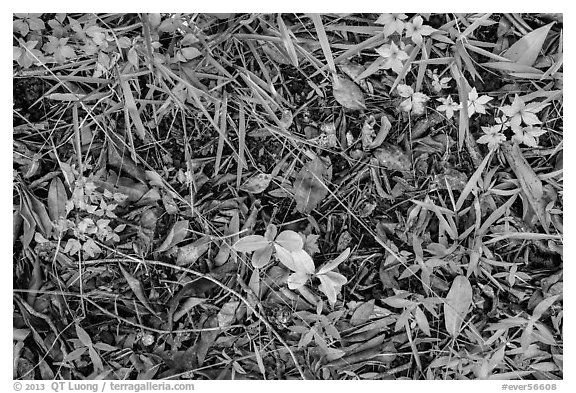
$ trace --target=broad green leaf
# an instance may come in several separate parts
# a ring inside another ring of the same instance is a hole
[[[465,276],[460,275],[456,277],[446,298],[444,303],[445,325],[448,332],[454,338],[458,337],[464,319],[472,303],[472,288],[468,280]]]
[[[321,158],[315,157],[312,161],[308,162],[297,175],[294,184],[294,195],[297,210],[302,213],[308,213],[315,209],[328,193],[328,191],[323,181],[327,168]]]
[[[506,58],[519,64],[531,66],[534,65],[550,29],[554,23],[549,24],[539,28],[527,34],[511,46],[503,55]]]
[[[298,271],[295,265],[293,260],[292,253],[278,244],[274,244],[274,245],[276,252],[276,256],[283,265],[285,266],[289,269],[295,272]]]
[[[306,283],[310,276],[304,272],[297,272],[292,274],[288,277],[288,281],[287,281],[289,289],[297,289],[303,287]]]
[[[324,274],[333,270],[340,264],[346,260],[349,257],[350,253],[350,248],[346,248],[338,257],[322,266],[318,271],[317,274]]]
[[[251,259],[252,265],[256,268],[262,268],[266,266],[270,261],[274,248],[272,244],[269,244],[265,247],[254,251],[252,257],[252,261]]]
[[[287,230],[282,232],[276,237],[275,242],[289,251],[293,252],[297,251],[301,251],[303,248],[303,240],[301,236],[296,232],[291,230]]]
[[[264,248],[270,243],[263,236],[257,235],[250,235],[242,238],[237,241],[232,247],[235,250],[239,252],[250,252]]]
[[[308,274],[314,274],[315,266],[313,260],[307,252],[303,250],[298,251],[291,251],[292,259],[294,263],[294,267],[296,268],[296,272],[302,272]]]
[[[329,272],[321,276],[326,276],[332,281],[335,286],[342,286],[346,284],[347,282],[347,278],[341,274],[339,273],[333,272]]]
[[[328,300],[332,305],[336,303],[337,298],[337,294],[334,283],[331,280],[327,275],[319,275],[318,277],[321,283],[319,287],[320,290],[327,296]]]

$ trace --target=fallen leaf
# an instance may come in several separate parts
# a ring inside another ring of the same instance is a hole
[[[229,301],[223,305],[221,309],[217,315],[218,325],[220,327],[227,327],[231,325],[236,319],[236,311],[240,305],[240,301]]]
[[[173,321],[176,322],[189,311],[195,307],[196,306],[201,304],[205,302],[206,300],[205,298],[191,297],[184,301],[180,307],[173,315]]]
[[[48,195],[48,214],[50,218],[53,222],[57,222],[61,218],[65,218],[67,214],[66,211],[66,203],[68,199],[64,186],[61,180],[57,177],[55,177],[50,184]]]
[[[179,247],[176,261],[176,265],[180,266],[193,264],[208,250],[211,242],[209,236],[203,236],[194,242],[185,246]]]
[[[370,317],[374,310],[375,302],[374,298],[371,301],[365,302],[358,307],[356,309],[351,317],[350,322],[353,326],[357,326],[362,324],[368,321]]]
[[[208,351],[213,344],[215,340],[219,333],[217,330],[209,330],[205,331],[202,331],[200,335],[200,340],[196,352],[199,366],[202,366]],[[216,316],[212,315],[206,320],[202,326],[204,328],[214,328],[218,326],[218,321]]]
[[[541,27],[525,35],[510,47],[502,56],[518,64],[530,66],[534,65],[550,29],[554,23],[549,24]]]
[[[296,207],[299,212],[304,213],[308,213],[315,209],[328,193],[327,189],[323,182],[324,176],[327,170],[326,166],[320,157],[315,157],[312,161],[308,162],[297,175],[294,184],[294,195],[297,205]]]
[[[272,175],[263,173],[250,177],[245,183],[241,185],[240,190],[253,194],[257,194],[261,193],[266,190],[270,183],[272,179]]]
[[[155,311],[152,308],[146,295],[145,295],[143,287],[141,282],[129,273],[120,265],[119,266],[121,271],[129,286],[138,299],[153,315],[157,315]]]
[[[172,227],[164,241],[160,247],[155,251],[160,253],[168,250],[175,246],[179,243],[183,241],[188,233],[189,220],[182,220],[175,223]]]
[[[445,324],[447,330],[453,338],[458,337],[464,319],[472,303],[472,288],[468,280],[465,276],[460,275],[455,278],[448,294],[445,300],[444,306]]]
[[[333,95],[337,102],[347,109],[358,110],[366,109],[364,94],[358,85],[346,78],[341,77],[339,78],[335,78],[333,84]]]
[[[517,143],[504,143],[501,147],[508,162],[512,170],[516,175],[520,183],[522,189],[527,198],[529,203],[547,234],[550,223],[550,218],[546,210],[546,203],[543,187],[541,181],[524,157]]]

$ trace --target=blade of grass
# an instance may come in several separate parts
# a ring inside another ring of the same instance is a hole
[[[216,177],[220,168],[224,144],[226,138],[227,128],[227,118],[228,96],[227,91],[224,91],[223,95],[223,99],[222,106],[220,110],[220,129],[221,131],[219,135],[214,172],[214,177]]]
[[[142,141],[146,141],[146,133],[135,102],[133,94],[128,82],[128,79],[122,74],[117,67],[117,73],[120,83],[124,97],[125,106],[135,127],[138,136]]]
[[[490,150],[488,154],[484,159],[470,178],[463,190],[456,204],[456,208],[458,212],[462,207],[464,202],[474,187],[476,187],[478,181],[484,169],[492,156],[494,150]]]
[[[294,67],[298,67],[298,57],[295,50],[294,45],[290,36],[290,33],[283,20],[281,14],[278,14],[277,21],[284,46],[287,52]]]
[[[309,14],[309,16],[312,20],[314,24],[320,44],[330,72],[333,73],[332,74],[336,81],[337,79],[335,64],[334,60],[330,46],[320,15],[321,14]]]
[[[245,119],[245,113],[244,104],[240,103],[239,117],[238,138],[239,136],[238,158],[237,173],[236,188],[239,189],[241,184],[242,174],[243,168],[246,164],[244,159],[245,139],[246,128]]]

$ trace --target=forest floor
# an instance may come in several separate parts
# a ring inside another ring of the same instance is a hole
[[[14,379],[563,379],[563,19],[559,14],[13,14],[13,269]]]

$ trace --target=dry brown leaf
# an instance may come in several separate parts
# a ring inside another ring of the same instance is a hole
[[[527,198],[530,205],[547,234],[550,223],[550,217],[546,210],[546,203],[543,186],[541,181],[524,157],[517,143],[504,143],[501,147],[509,164],[519,181],[522,189]]]

